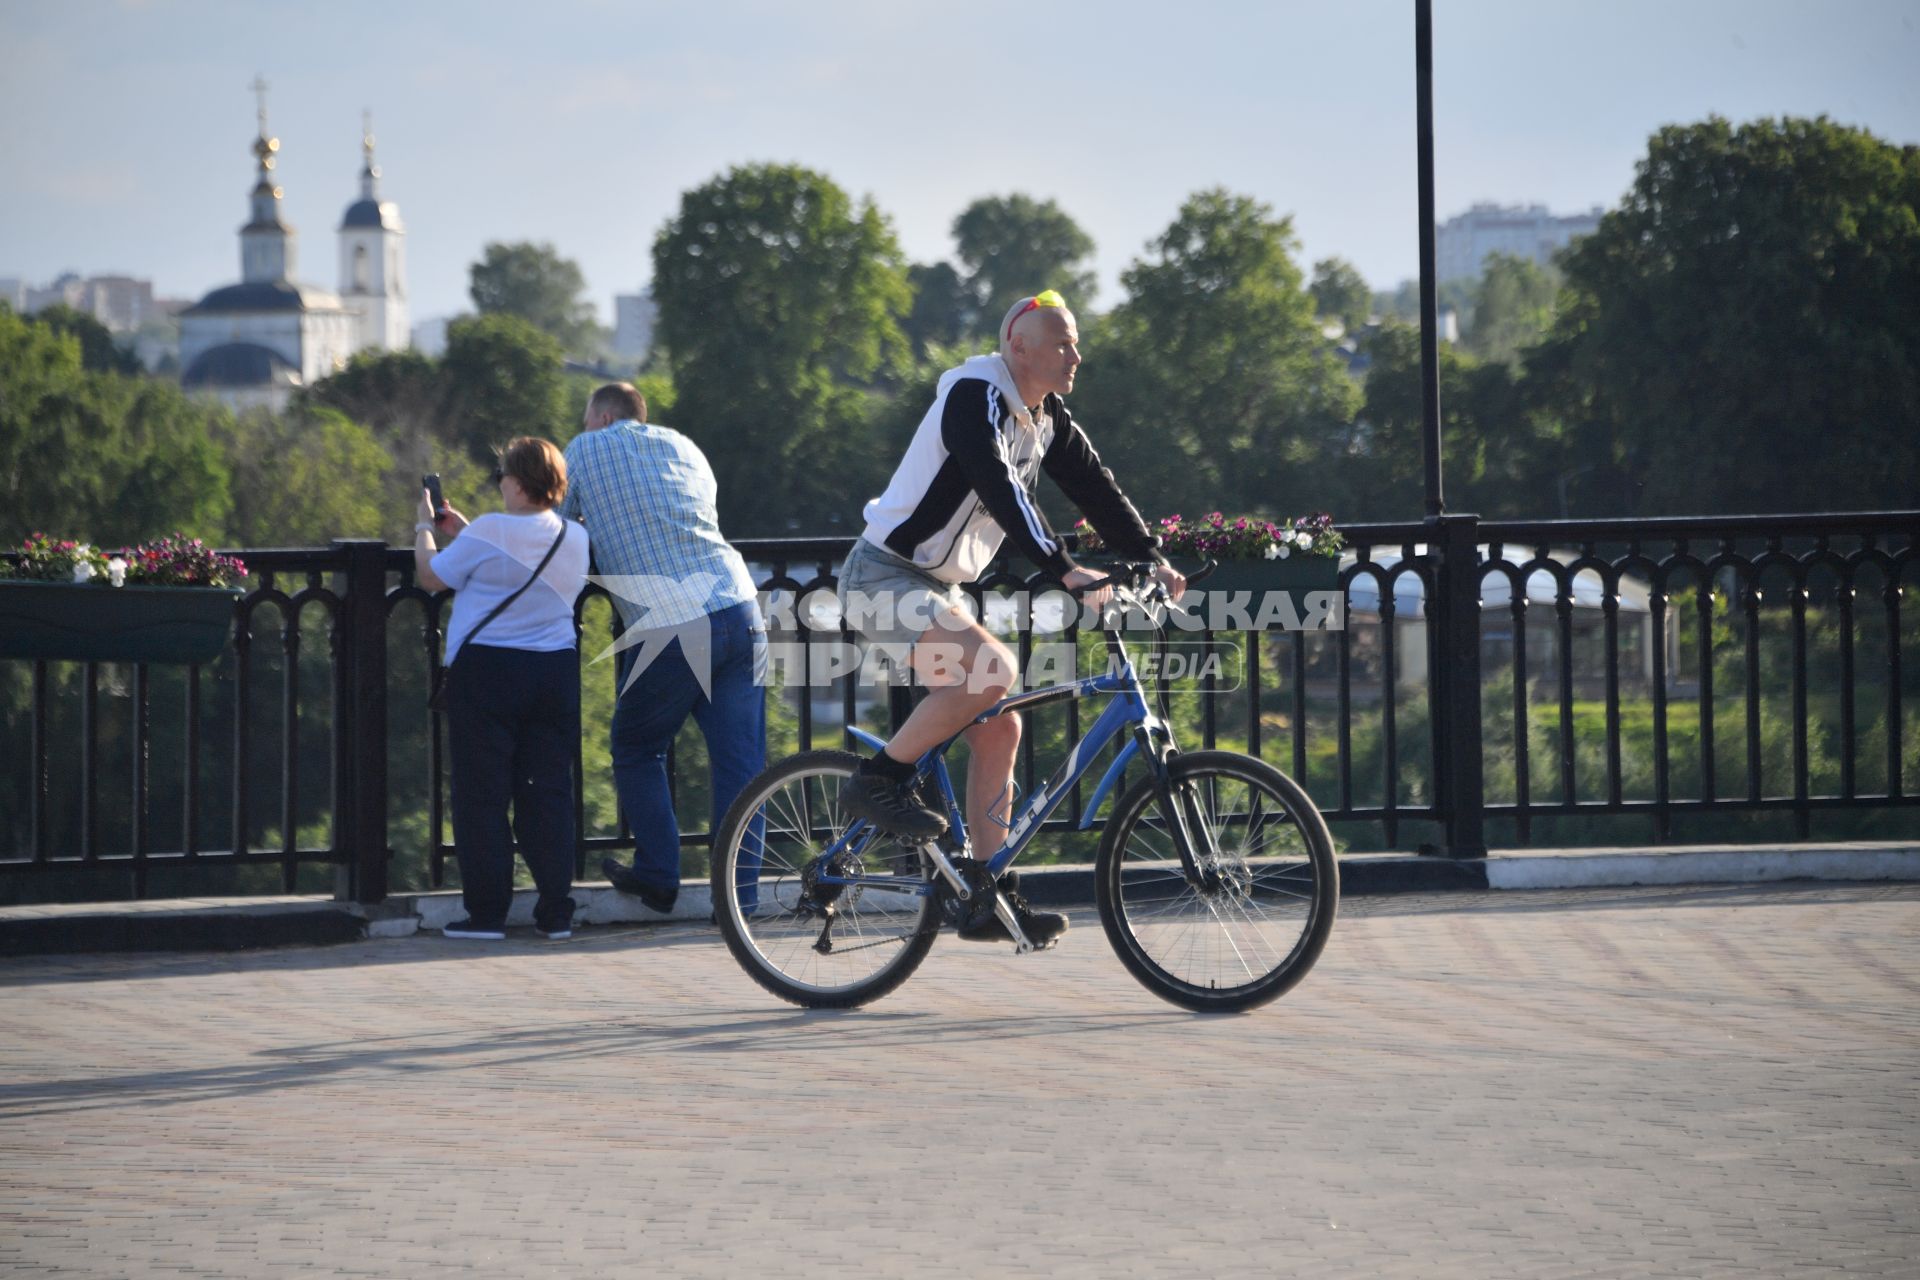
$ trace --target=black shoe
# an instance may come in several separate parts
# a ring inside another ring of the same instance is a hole
[[[1059,913],[1033,911],[1019,890],[1015,873],[1009,872],[1000,878],[999,891],[1007,900],[1023,933],[1036,948],[1047,947],[1069,927],[1068,917]],[[992,897],[982,895],[969,918],[961,923],[956,932],[962,940],[988,942],[1013,940],[994,909]]]
[[[627,895],[639,897],[646,907],[662,914],[671,913],[677,901],[678,884],[668,890],[658,889],[648,885],[631,870],[612,857],[606,857],[601,864],[601,870],[615,890]]]
[[[563,940],[571,937],[573,914],[577,905],[571,897],[549,907],[536,906],[534,923],[536,933],[543,938],[550,940]]]
[[[444,926],[442,931],[444,937],[458,939],[500,941],[506,938],[504,926],[485,926],[477,925],[470,919],[464,918]]]
[[[910,784],[896,783],[882,776],[862,770],[855,773],[843,785],[838,796],[841,807],[846,817],[865,819],[883,832],[918,839],[934,838],[945,832],[948,826],[946,818],[920,801]]]

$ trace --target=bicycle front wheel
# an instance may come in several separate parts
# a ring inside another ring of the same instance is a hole
[[[922,852],[863,826],[848,839],[849,819],[839,811],[839,788],[860,764],[859,757],[845,751],[819,750],[798,754],[762,772],[737,798],[715,832],[711,881],[716,922],[733,956],[754,980],[781,999],[810,1008],[844,1008],[863,1004],[891,992],[917,968],[932,946],[939,924],[930,864]]]
[[[1194,843],[1199,884],[1189,880],[1175,844],[1176,827],[1150,776],[1131,788],[1115,807],[1096,859],[1096,900],[1109,941],[1130,972],[1154,993],[1182,1007],[1205,1012],[1234,1012],[1262,1005],[1285,993],[1307,973],[1325,946],[1337,910],[1339,883],[1331,837],[1323,818],[1298,784],[1255,757],[1209,750],[1176,756],[1169,764],[1169,782]]]

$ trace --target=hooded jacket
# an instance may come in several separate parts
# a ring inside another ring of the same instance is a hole
[[[976,356],[941,376],[936,395],[883,494],[866,504],[864,538],[908,560],[938,580],[960,584],[979,580],[1008,536],[1020,552],[1058,580],[1076,566],[1034,501],[1033,492],[1038,473],[1044,469],[1114,551],[1135,561],[1157,558],[1156,542],[1058,396],[1050,394],[1033,411],[1024,405],[1003,357],[993,354]]]

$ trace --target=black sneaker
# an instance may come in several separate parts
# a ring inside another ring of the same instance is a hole
[[[577,904],[570,896],[555,903],[541,903],[536,905],[534,916],[535,931],[540,937],[550,940],[563,940],[572,937],[572,923]]]
[[[1023,933],[1036,948],[1046,947],[1069,928],[1068,917],[1059,913],[1034,911],[1019,891],[1016,873],[1008,872],[999,879],[999,892],[1005,896]],[[957,932],[962,940],[989,942],[1013,940],[995,911],[990,897],[982,896],[971,916],[959,925]]]
[[[634,872],[612,857],[605,857],[601,864],[601,870],[615,890],[627,895],[639,897],[646,907],[662,914],[670,914],[677,902],[679,886],[675,885],[669,890],[657,889],[645,883]]]
[[[931,839],[947,831],[947,818],[928,807],[917,797],[911,784],[896,783],[879,775],[862,770],[855,773],[842,785],[838,801],[847,817],[864,819],[888,834],[918,839]]]
[[[477,925],[469,919],[464,918],[442,927],[443,937],[457,939],[501,941],[506,938],[504,926],[489,927]]]

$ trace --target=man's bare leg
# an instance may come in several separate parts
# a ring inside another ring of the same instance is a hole
[[[966,728],[978,714],[1002,698],[1017,681],[1017,665],[1009,650],[976,622],[955,610],[940,613],[912,649],[910,663],[928,692],[884,750],[870,760],[842,787],[841,800],[846,814],[873,822],[880,829],[914,838],[932,838],[947,829],[947,817],[905,788],[919,756]]]
[[[1022,726],[1019,713],[1010,712],[968,728],[964,735],[969,751],[965,807],[965,819],[974,857],[986,861],[1004,844],[1012,810],[1012,779]]]

